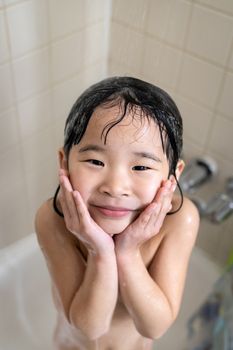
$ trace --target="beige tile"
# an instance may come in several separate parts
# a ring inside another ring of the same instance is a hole
[[[225,218],[224,224],[220,224],[222,229],[221,234],[219,238],[219,245],[217,251],[218,260],[224,265],[225,267],[230,254],[233,250],[233,228],[232,230],[233,224],[233,216],[231,213],[231,216],[226,219]]]
[[[5,166],[1,166],[1,183],[0,187],[1,189],[8,188],[13,184],[20,183],[24,177],[22,159],[21,149],[21,145],[18,143],[14,145],[1,152],[0,157],[0,164],[4,165]]]
[[[5,18],[3,12],[4,11],[0,11],[0,44],[1,42],[0,49],[0,64],[1,64],[8,59],[9,59],[9,49],[8,45],[6,27]]]
[[[199,6],[195,6],[192,11],[192,15],[187,43],[187,49],[191,52],[217,63],[223,65],[226,63],[227,58],[233,36],[233,19],[220,13]]]
[[[232,114],[233,108],[233,100],[232,96],[233,86],[233,74],[229,72],[226,75],[223,88],[221,92],[219,103],[217,107],[218,111],[222,113],[233,120],[233,112]]]
[[[85,26],[89,24],[97,22],[103,20],[110,20],[111,10],[111,1],[107,0],[85,0],[85,6],[82,10],[83,16],[84,16]]]
[[[193,99],[198,102],[200,102],[205,106],[210,108],[214,108],[215,104],[219,91],[223,74],[223,70],[211,64],[201,60],[193,57],[189,55],[185,55],[183,64],[181,70],[181,75],[180,80],[178,86],[178,91],[184,95]]]
[[[161,43],[157,42],[156,39],[147,38],[145,42],[145,50],[142,71],[142,73],[147,77],[153,78],[158,84],[173,88],[175,87],[177,80],[180,68],[182,55],[181,51],[173,48]]]
[[[50,12],[51,31],[52,39],[58,38],[81,29],[85,26],[85,17],[83,9],[85,9],[85,0],[70,0],[68,5],[66,0],[49,0]]]
[[[56,120],[54,126],[55,144],[55,150],[58,151],[58,149],[64,146],[64,128],[65,122],[60,120]],[[58,161],[58,157],[56,152],[57,162],[57,167],[59,163]]]
[[[5,4],[6,8],[8,6],[10,6],[14,5],[20,2],[22,2],[22,0],[2,0]]]
[[[100,60],[93,64],[89,66],[82,72],[83,88],[84,90],[93,84],[94,84],[100,81],[108,76],[107,71],[107,65],[105,61],[100,59]]]
[[[58,82],[63,80],[73,75],[78,72],[82,71],[85,63],[84,58],[84,50],[86,49],[85,34],[84,30],[79,32],[60,40],[52,45],[52,78],[53,82]]]
[[[134,68],[121,64],[120,64],[112,59],[108,61],[108,66],[107,68],[108,76],[133,76],[137,78],[145,80],[148,79],[142,74],[144,73],[139,74],[141,73],[136,69],[132,69]]]
[[[201,147],[205,145],[208,135],[213,116],[213,112],[201,106],[197,103],[195,103],[186,98],[178,97],[176,100],[177,104],[182,116],[184,125],[184,133],[185,137],[195,143]]]
[[[185,137],[184,136],[183,149],[183,158],[188,161],[189,160],[194,157],[200,156],[203,154],[204,150],[204,148],[198,145],[191,140]]]
[[[155,36],[165,40],[175,45],[182,47],[184,43],[191,7],[190,4],[185,1],[179,0],[150,0],[149,2],[148,19],[146,29],[149,33]]]
[[[218,165],[219,171],[217,175],[217,182],[221,184],[221,188],[223,189],[224,188],[226,179],[232,176],[233,176],[233,162],[229,160],[224,159],[223,157],[215,152],[208,149],[207,150],[207,155],[215,159]]]
[[[119,64],[122,64],[136,71],[140,71],[142,62],[143,48],[144,39],[143,35],[124,26],[113,22],[111,27],[111,31],[110,54],[109,58],[112,59]]]
[[[106,60],[107,55],[108,43],[107,44],[108,37],[105,32],[105,28],[103,23],[101,22],[86,28],[83,34],[84,36],[83,40],[84,40],[83,50],[84,52],[84,66],[86,67],[90,65],[95,63],[98,60],[103,59],[101,60]]]
[[[192,8],[191,4],[186,1],[180,0],[171,1],[170,17],[167,23],[167,27],[165,36],[164,38],[170,43],[179,47],[183,47],[185,42],[186,32],[187,32],[190,19],[191,8]]]
[[[233,46],[231,52],[231,53],[228,65],[228,69],[229,68],[233,70]]]
[[[24,181],[25,179],[21,178],[20,181],[13,181],[10,186],[4,187],[0,187],[1,194],[0,209],[0,248],[12,243],[29,233],[31,230],[29,223],[29,204],[27,198],[27,192]]]
[[[32,172],[26,176],[26,182],[28,197],[30,208],[29,214],[32,220],[33,219],[37,210],[41,205],[44,202],[48,199],[54,196],[55,191],[58,184],[58,169],[56,161],[56,157],[51,158],[42,163],[42,166],[37,169],[38,170]]]
[[[81,72],[90,65],[101,59],[106,61],[107,51],[107,36],[105,35],[103,23],[98,23],[87,28],[75,34],[57,42],[52,46],[52,76],[54,82],[58,82],[73,76],[73,75]]]
[[[213,128],[208,147],[209,150],[221,156],[222,156],[223,159],[233,161],[233,155],[232,151],[233,147],[233,121],[231,121],[220,115],[215,119],[215,120]]]
[[[48,127],[51,123],[51,113],[50,108],[51,92],[45,92],[18,104],[18,109],[19,121],[21,140],[28,136]]]
[[[12,106],[14,102],[14,94],[12,82],[12,78],[11,69],[9,64],[5,64],[1,66],[0,67],[0,112]]]
[[[63,124],[65,124],[65,121],[73,105],[79,96],[84,90],[83,76],[81,73],[80,75],[76,75],[72,78],[54,86],[52,90],[52,114],[54,120],[62,120]]]
[[[209,6],[214,9],[222,11],[228,14],[233,14],[233,4],[232,0],[220,0],[222,1],[216,0],[197,0],[195,1],[201,4]]]
[[[48,27],[48,16],[47,5],[46,0],[38,1],[35,0],[31,1],[27,1],[12,7],[7,8],[6,12],[7,16],[9,31],[12,57],[17,57],[46,44],[49,40]]]
[[[141,30],[144,28],[146,21],[148,9],[148,0],[137,0],[133,1],[115,0],[112,4],[112,17],[113,19],[121,22]]]
[[[214,224],[210,222],[205,219],[203,219],[200,224],[200,228],[199,233],[197,239],[197,246],[203,249],[214,261],[218,261],[218,252],[219,240],[219,236],[221,236],[222,227],[219,225]]]
[[[18,131],[17,118],[15,109],[10,109],[0,114],[0,152],[4,152],[7,148],[19,142],[19,135]]]
[[[166,34],[167,26],[170,19],[171,4],[171,0],[149,0],[148,16],[146,30],[151,34],[159,37],[160,38],[164,39]]]
[[[177,80],[181,64],[182,53],[178,50],[168,46],[164,45],[162,45],[161,50],[161,54],[159,64],[159,73],[158,71],[159,81],[163,84],[164,84],[169,87],[174,88],[177,82]]]
[[[13,68],[17,99],[19,101],[47,89],[49,86],[49,57],[47,48],[39,51],[29,55],[17,60],[13,61]]]
[[[158,80],[158,76],[160,72],[160,65],[161,59],[162,45],[159,41],[154,38],[145,37],[145,41],[144,54],[143,58],[142,69],[142,74],[146,76],[153,77],[156,81]]]
[[[54,137],[52,128],[48,128],[50,129],[45,129],[24,139],[22,143],[22,148],[24,164],[24,168],[25,174],[33,173],[38,171],[45,166],[45,162],[52,158],[56,158],[56,152],[54,142]]]

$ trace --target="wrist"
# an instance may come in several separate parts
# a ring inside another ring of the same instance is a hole
[[[116,249],[116,257],[118,262],[120,262],[125,263],[130,261],[131,262],[136,259],[136,260],[142,257],[141,256],[140,249],[135,247],[134,248],[122,249]]]
[[[114,244],[109,246],[105,248],[102,248],[102,246],[99,250],[99,248],[88,247],[87,249],[88,253],[88,256],[93,258],[99,261],[103,261],[112,259],[116,259],[115,249],[114,248]]]

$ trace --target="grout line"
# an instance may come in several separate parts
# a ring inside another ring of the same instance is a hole
[[[107,18],[104,22],[105,30],[106,49],[105,66],[105,75],[107,78],[109,69],[108,68],[108,62],[110,55],[110,42],[111,36],[112,20],[111,22],[113,10],[113,6],[112,1],[114,0],[109,0],[107,4],[108,8],[108,13]]]
[[[38,91],[35,93],[24,98],[19,100],[18,103],[20,103],[20,104],[28,101],[32,99],[40,96],[43,94],[49,93],[51,88],[52,89],[53,89],[64,83],[65,83],[79,77],[80,75],[83,71],[102,63],[103,59],[101,58],[100,58],[96,60],[96,61],[89,65],[84,66],[78,71],[77,71],[71,75],[65,77],[65,78],[58,81],[52,83],[51,87],[49,86],[48,88]],[[0,115],[9,111],[13,108],[14,108],[14,105],[12,105],[8,107],[7,108],[0,111]]]
[[[23,175],[23,181],[25,192],[27,199],[27,203],[29,207],[29,202],[28,200],[29,196],[27,183],[26,181],[25,164],[23,155],[22,138],[20,130],[20,126],[19,119],[20,119],[19,114],[18,103],[17,99],[16,86],[13,67],[12,50],[11,46],[10,33],[7,15],[5,8],[4,11],[4,15],[6,27],[6,34],[9,51],[10,60],[9,61],[10,68],[11,74],[12,89],[13,97],[13,103],[11,107],[15,109],[15,115],[19,145],[20,163],[21,170]]]
[[[233,14],[232,14],[228,12],[213,6],[214,5],[209,4],[205,4],[203,3],[199,0],[192,0],[194,1],[194,5],[202,8],[210,10],[215,13],[219,14],[219,13],[228,17],[233,18]]]
[[[193,3],[191,3],[190,6],[190,11],[187,22],[187,25],[184,38],[183,45],[182,49],[180,50],[182,54],[179,70],[178,74],[177,75],[177,79],[175,85],[175,93],[178,93],[179,95],[179,88],[181,79],[182,71],[185,59],[185,57],[187,54],[187,47],[188,39],[190,31],[191,22],[193,14]]]
[[[222,77],[221,82],[219,88],[218,94],[216,98],[214,106],[213,111],[214,112],[212,121],[210,125],[210,127],[207,134],[204,150],[206,151],[209,148],[211,136],[213,131],[216,119],[218,115],[222,115],[224,114],[218,111],[218,107],[222,93],[226,79],[228,71],[227,67],[229,66],[230,58],[231,60],[231,55],[233,51],[233,37],[231,43],[227,57],[224,71]]]
[[[18,2],[11,4],[6,4],[7,0],[3,0],[3,3],[6,9],[15,7],[21,5],[30,1],[32,0],[19,0]]]
[[[51,32],[49,38],[44,44],[36,46],[35,48],[26,51],[22,54],[19,54],[13,57],[11,52],[11,58],[10,58],[7,60],[1,62],[0,67],[7,63],[8,63],[11,61],[18,61],[22,59],[26,58],[41,51],[45,49],[49,46],[53,46],[63,41],[64,40],[68,39],[75,35],[93,27],[99,24],[103,23],[103,21],[99,21],[97,22],[91,24],[91,25],[84,27],[82,27],[82,29],[75,31],[73,31],[66,35],[62,36],[61,36],[58,38],[52,39],[51,34]]]
[[[225,68],[225,65],[217,62],[199,54],[191,51],[186,48],[188,44],[184,42],[187,41],[188,33],[190,27],[190,23],[191,17],[188,21],[188,29],[186,32],[183,46],[182,47],[177,45],[151,33],[145,30],[146,31],[141,31],[141,30],[133,26],[127,24],[119,20],[115,20],[112,22],[123,26],[128,29],[132,30],[137,33],[145,36],[150,39],[154,39],[158,41],[157,42],[175,50],[179,51],[180,53],[184,53],[190,56],[212,65],[216,67],[221,69]],[[228,66],[228,70],[233,73],[233,68],[229,67]]]

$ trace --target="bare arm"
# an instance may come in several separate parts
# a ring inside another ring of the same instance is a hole
[[[127,252],[122,249],[116,249],[119,279],[120,289],[124,302],[132,317],[138,330],[143,336],[155,339],[160,337],[165,332],[175,319],[178,313],[181,301],[187,268],[189,259],[197,234],[199,219],[196,209],[190,201],[185,200],[183,207],[180,212],[166,219],[163,227],[167,232],[159,250],[156,253],[148,271],[147,270],[142,259],[139,249],[129,249]]]
[[[65,314],[69,322],[77,328],[90,339],[96,339],[105,333],[108,329],[115,306],[117,297],[118,285],[116,259],[114,249],[114,245],[110,236],[103,232],[92,220],[80,196],[76,192],[76,197],[66,186],[68,185],[63,183],[63,198],[61,202],[66,224],[69,229],[68,234],[81,240],[85,243],[88,253],[87,262],[86,266],[79,252],[73,243],[75,239],[70,239],[66,238],[66,234],[62,235],[55,232],[56,228],[46,225],[41,225],[42,215],[38,212],[36,219],[36,229],[39,242],[46,257],[49,269],[56,291]]]

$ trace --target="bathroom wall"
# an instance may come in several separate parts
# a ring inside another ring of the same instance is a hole
[[[189,0],[114,0],[112,8],[111,36],[108,67],[110,75],[119,74],[132,74],[147,80],[162,87],[172,95],[180,108],[184,121],[184,156],[187,161],[193,156],[209,155],[217,161],[219,168],[219,175],[203,190],[198,193],[206,202],[217,191],[224,189],[224,182],[227,176],[233,176],[233,29],[233,0],[227,0]],[[197,243],[217,261],[224,264],[229,253],[233,248],[233,216],[219,225],[202,220],[200,232]]]
[[[35,211],[42,201],[53,195],[57,182],[57,149],[62,143],[62,135],[65,119],[72,104],[81,91],[90,84],[108,75],[121,74],[132,74],[157,84],[169,91],[178,104],[184,119],[185,138],[184,157],[188,161],[189,157],[206,154],[212,156],[217,160],[220,171],[214,182],[205,188],[204,198],[223,188],[225,178],[233,174],[233,104],[231,96],[233,89],[233,2],[229,0],[126,0],[26,0],[0,0],[0,162],[1,166],[0,181],[0,247],[10,243],[34,230],[33,222]],[[203,219],[197,244],[207,251],[217,262],[224,263],[229,252],[233,247],[233,216],[221,224],[216,226]]]
[[[34,219],[36,208],[46,199],[53,196],[57,183],[57,148],[62,145],[62,137],[65,119],[73,103],[82,90],[105,76],[106,72],[110,2],[106,0],[70,0],[68,7],[66,0],[6,0],[0,2],[0,162],[1,166],[0,181],[0,248],[34,231]]]

